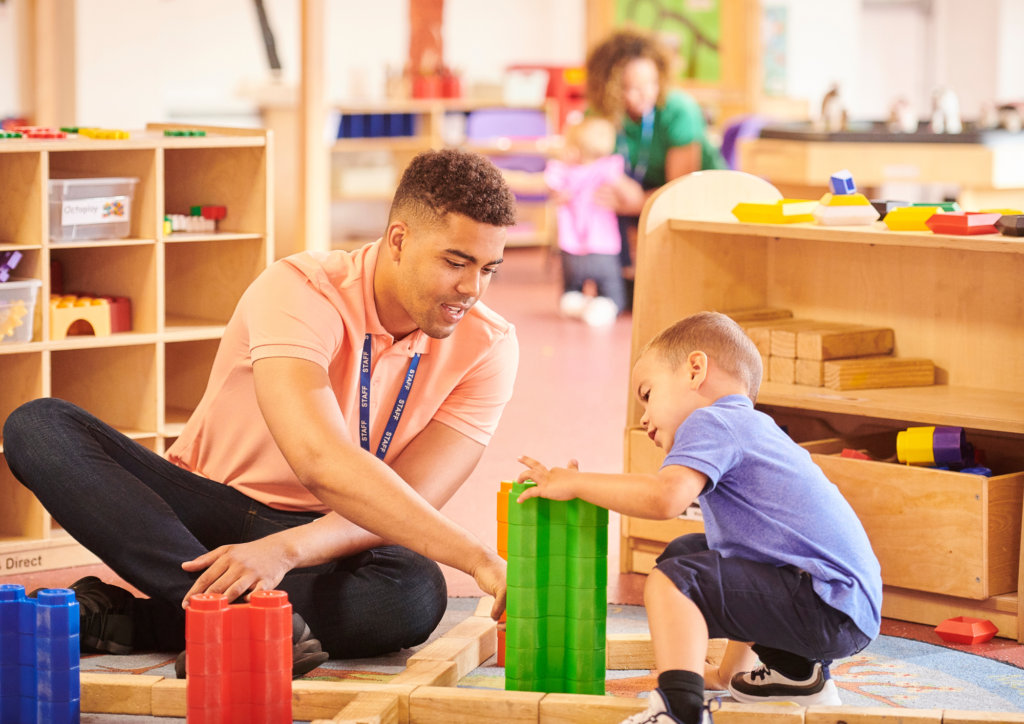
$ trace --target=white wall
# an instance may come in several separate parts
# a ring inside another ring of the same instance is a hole
[[[1000,13],[997,40],[997,63],[998,73],[996,81],[996,96],[1002,101],[1024,99],[1024,0],[1002,0],[1000,4]]]
[[[13,1],[9,1],[0,5],[0,118],[14,115],[18,112],[19,98],[19,86],[17,60],[17,46],[16,39],[17,17]]]

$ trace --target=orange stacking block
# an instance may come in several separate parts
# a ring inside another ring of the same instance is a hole
[[[51,295],[50,302],[50,338],[55,341],[65,339],[70,328],[77,321],[87,322],[92,328],[95,336],[109,336],[111,332],[111,309],[110,302],[106,299],[86,297],[80,297],[73,295]]]
[[[292,722],[291,697],[292,655],[292,607],[283,591],[258,591],[251,594],[249,604],[230,605],[223,594],[198,594],[190,599],[186,614],[186,681],[187,723],[192,724],[283,724]]]

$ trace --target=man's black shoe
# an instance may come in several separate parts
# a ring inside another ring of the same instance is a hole
[[[329,659],[329,654],[322,651],[320,642],[312,636],[311,630],[298,613],[293,613],[293,659],[292,678],[296,679],[312,671]],[[186,664],[186,652],[182,651],[177,658],[175,664],[175,671],[177,679],[185,679],[187,675]]]
[[[119,655],[127,655],[133,652],[134,632],[133,610],[135,597],[124,589],[104,582],[93,575],[77,581],[70,586],[80,607],[80,648],[83,653],[107,653]]]

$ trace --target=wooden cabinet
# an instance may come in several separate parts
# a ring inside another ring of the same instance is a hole
[[[206,137],[164,137],[162,130],[173,126],[155,125],[124,140],[0,141],[0,251],[17,250],[24,256],[14,275],[41,279],[44,285],[36,302],[32,342],[20,344],[0,343],[0,426],[17,406],[38,397],[57,397],[75,403],[160,454],[179,433],[202,396],[221,335],[242,293],[273,259],[272,191],[268,180],[272,165],[272,135],[263,131],[208,128]],[[96,563],[96,558],[64,533],[29,492],[14,479],[3,457],[3,441],[0,437],[0,575]],[[137,177],[129,239],[60,243],[49,239],[48,179],[69,176]],[[76,336],[50,341],[48,300],[51,289],[51,261],[61,264],[64,290],[131,297],[133,330],[104,337]],[[163,215],[188,212],[191,205],[212,203],[227,205],[228,213],[215,234],[163,233]]]
[[[704,310],[731,311],[771,307],[791,309],[796,317],[893,327],[898,357],[927,357],[937,364],[937,385],[929,387],[847,391],[763,382],[757,405],[788,427],[792,437],[808,448],[860,517],[881,562],[885,591],[883,615],[932,624],[954,615],[999,616],[1000,635],[1016,638],[1024,461],[1024,240],[998,236],[962,237],[886,230],[883,225],[861,228],[745,224],[672,218],[652,228],[644,228],[655,196],[641,221],[633,334],[633,355],[661,329],[689,314]],[[864,436],[894,445],[895,432],[911,425],[952,425],[967,428],[968,436],[988,452],[992,478],[836,457]],[[662,459],[639,425],[642,409],[630,398],[626,429],[626,469],[655,471]],[[647,529],[642,539],[633,520],[623,519],[623,570],[640,571],[649,558],[626,551],[656,552],[657,534]]]

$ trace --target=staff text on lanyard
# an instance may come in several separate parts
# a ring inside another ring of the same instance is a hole
[[[364,450],[370,451],[370,433],[369,412],[371,373],[371,334],[365,335],[360,371],[360,420],[359,424],[360,444]],[[384,459],[405,408],[420,360],[420,353],[416,353],[411,360],[401,389],[392,412],[387,423],[376,454],[379,459]]]

